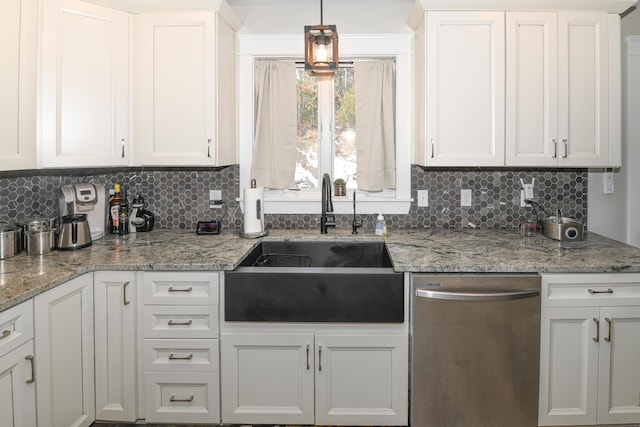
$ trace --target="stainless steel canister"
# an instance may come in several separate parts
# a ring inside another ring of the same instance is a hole
[[[15,227],[11,227],[7,225],[0,225],[0,259],[5,259],[17,255],[22,249],[22,239],[21,230]]]
[[[40,213],[35,213],[33,216],[21,219],[16,221],[16,225],[22,229],[23,243],[23,248],[26,249],[27,245],[27,233],[31,231],[54,230],[56,229],[56,222],[55,218],[46,217],[39,214]]]
[[[46,228],[38,230],[34,229],[26,232],[26,250],[28,255],[40,255],[49,252],[54,248],[55,242],[55,230]]]

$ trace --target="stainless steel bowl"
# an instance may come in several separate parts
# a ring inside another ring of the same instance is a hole
[[[542,221],[543,225],[543,233],[545,236],[555,240],[564,241],[581,241],[584,237],[585,231],[585,227],[583,223],[577,220],[565,217],[556,217],[552,216]]]

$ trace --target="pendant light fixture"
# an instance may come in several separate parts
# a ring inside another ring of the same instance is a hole
[[[323,25],[323,0],[320,0],[320,25],[316,26],[305,26],[305,69],[314,75],[323,76],[327,75],[332,76],[336,74],[338,67],[338,37],[336,25]]]

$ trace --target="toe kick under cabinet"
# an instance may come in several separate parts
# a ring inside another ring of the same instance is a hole
[[[220,423],[219,348],[218,301],[219,274],[210,272],[146,272],[142,274],[143,302],[143,354],[144,410],[146,423],[178,423],[211,424]]]

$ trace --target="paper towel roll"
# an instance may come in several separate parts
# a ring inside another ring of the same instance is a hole
[[[260,187],[256,188],[244,188],[244,226],[243,230],[245,235],[262,235],[264,232],[264,216],[263,205],[264,187]]]

